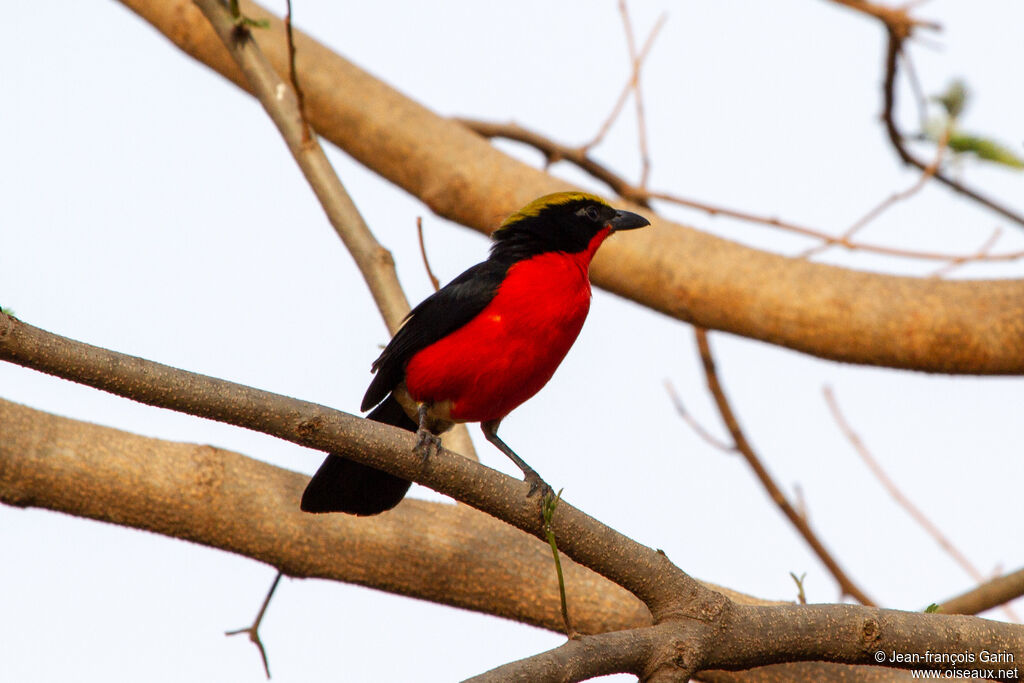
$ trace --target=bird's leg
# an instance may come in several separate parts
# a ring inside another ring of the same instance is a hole
[[[497,435],[497,430],[501,420],[480,423],[486,439],[511,459],[524,474],[524,481],[530,484],[530,490],[526,497],[530,497],[540,490],[542,499],[555,497],[551,487],[524,461],[506,444]]]
[[[424,464],[428,461],[431,456],[440,450],[441,443],[441,439],[428,428],[428,407],[426,403],[420,403],[418,410],[419,425],[417,432],[417,442],[414,448],[414,453],[420,456]]]

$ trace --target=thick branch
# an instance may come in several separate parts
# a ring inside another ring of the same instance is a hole
[[[164,441],[57,416],[0,399],[0,423],[5,426],[0,444],[0,502],[20,507],[36,507],[150,531],[235,553],[277,567],[289,576],[337,580],[499,616],[558,632],[563,628],[548,547],[507,525],[464,507],[409,499],[390,513],[368,519],[345,516],[315,517],[299,512],[297,505],[306,477],[212,446]],[[572,561],[562,564],[576,628],[591,634],[650,626],[650,614],[640,601],[621,588]],[[721,587],[709,586],[739,603],[769,604]],[[805,680],[802,674],[786,674],[786,666],[775,666],[780,680]],[[731,680],[743,680],[742,675],[729,674]]]
[[[181,370],[78,342],[35,328],[0,312],[0,358],[141,402],[258,431],[311,448],[334,453],[415,481],[470,505],[545,541],[539,498],[527,498],[528,484],[443,450],[426,464],[413,451],[414,436],[400,429],[365,420],[320,405]],[[563,501],[552,524],[564,554],[629,590],[648,605],[656,619],[693,611],[700,615],[717,610],[727,599],[705,588],[677,568],[665,556],[610,529]]]
[[[564,645],[528,658],[508,663],[466,681],[465,683],[504,683],[510,681],[528,681],[532,683],[581,681],[599,676],[621,673],[632,673],[639,676],[646,670],[647,664],[656,654],[658,647],[667,635],[678,629],[671,626],[656,626],[582,637],[568,641]]]
[[[315,516],[300,512],[298,502],[308,477],[211,446],[163,441],[60,417],[0,399],[0,502],[22,507],[37,507],[145,530],[229,551],[275,566],[289,576],[338,580],[499,616],[561,632],[559,601],[548,547],[518,530],[464,506],[409,500],[390,513],[366,519],[343,515]],[[577,627],[586,634],[650,625],[650,612],[630,593],[572,561],[562,564]],[[732,599],[753,600],[735,592]]]
[[[609,244],[596,259],[591,273],[597,285],[679,319],[774,343],[823,357],[858,363],[941,372],[989,374],[1024,374],[1024,281],[942,281],[886,276],[803,262],[751,249],[654,217],[653,228]],[[428,111],[301,33],[297,33],[297,67],[306,91],[309,120],[318,131],[368,167],[420,198],[437,213],[486,233],[503,217],[536,196],[567,187],[565,182],[509,158],[460,125]],[[189,0],[122,0],[187,52],[242,85],[244,81],[227,52]],[[270,31],[257,31],[256,39],[278,72],[287,74],[287,53],[281,23],[273,17]],[[270,18],[263,9],[243,2],[247,15]]]
[[[873,664],[877,652],[889,653],[962,652],[966,650],[977,655],[981,650],[1010,652],[1018,663],[1024,655],[1024,626],[961,616],[907,612],[849,605],[788,605],[770,607],[736,606],[731,612],[729,625],[714,639],[704,664],[713,668],[735,669],[784,661],[803,661],[820,660],[853,664]],[[889,663],[892,667],[921,669],[949,668],[937,663]]]
[[[920,652],[925,650],[999,649],[1024,659],[1024,628],[967,617],[898,612],[840,605],[759,607],[742,606],[694,582],[659,553],[618,534],[563,502],[553,523],[561,542],[561,551],[631,591],[647,604],[656,620],[678,628],[688,653],[687,669],[717,668],[740,669],[767,663],[819,660],[854,664],[871,663],[871,649]],[[526,498],[526,484],[443,450],[425,465],[411,450],[413,436],[399,430],[310,403],[210,378],[82,344],[39,330],[0,313],[0,358],[148,403],[255,429],[308,447],[335,452],[424,484],[455,497],[540,538],[543,533],[538,504]],[[170,497],[190,492],[190,498],[215,505],[226,472],[203,467],[190,481],[167,490]],[[292,535],[293,543],[302,544],[302,556],[309,558],[321,555],[310,551],[306,532]],[[247,496],[253,508],[282,491]],[[211,524],[196,509],[187,516],[186,524]],[[299,491],[293,482],[291,491],[277,503],[293,505]],[[248,517],[232,506],[230,518],[243,521]],[[152,505],[146,505],[147,515],[154,516]],[[409,537],[407,527],[395,532]],[[1,478],[7,480],[7,459]],[[557,611],[558,600],[551,600],[551,608]],[[330,520],[317,520],[326,527]]]
[[[503,617],[558,632],[563,628],[548,549],[518,530],[464,507],[409,499],[390,513],[368,519],[345,516],[315,517],[299,512],[297,504],[306,477],[212,446],[169,442],[52,415],[0,399],[0,423],[5,426],[0,444],[0,501],[12,506],[41,508],[149,531],[235,553],[277,567],[289,576],[338,580]],[[652,620],[646,606],[626,591],[573,561],[562,564],[576,628],[588,635],[649,626]],[[752,672],[755,680],[822,680],[837,674],[836,665],[775,665]],[[770,604],[720,586],[708,586],[738,603]],[[746,674],[701,674],[701,680],[747,681]],[[863,668],[843,673],[844,680],[865,680]]]
[[[823,661],[868,665],[881,661],[898,668],[929,669],[988,669],[991,665],[984,663],[892,662],[892,653],[911,654],[980,652],[984,650],[1011,654],[1016,662],[1024,653],[1024,626],[964,617],[924,614],[846,605],[791,605],[774,607],[734,606],[725,614],[716,631],[710,635],[691,623],[673,622],[623,633],[602,634],[571,642],[543,654],[508,664],[473,680],[483,682],[511,680],[549,681],[582,680],[582,674],[594,675],[623,671],[635,673],[647,680],[686,681],[693,672],[705,669],[742,669],[776,662]],[[639,671],[629,656],[631,650],[643,653]],[[560,678],[556,664],[569,673]],[[589,659],[582,671],[578,660]]]
[[[939,612],[947,614],[977,614],[997,606],[1003,605],[1024,595],[1024,567],[1012,573],[992,579],[967,592],[943,602],[939,607]]]

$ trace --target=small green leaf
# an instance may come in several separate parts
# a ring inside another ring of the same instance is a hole
[[[242,15],[236,22],[236,23],[249,28],[268,29],[270,28],[270,22],[266,19],[253,19]]]
[[[965,83],[960,79],[952,80],[943,94],[934,96],[930,99],[937,102],[945,109],[947,114],[950,119],[957,119],[963,111],[966,105],[969,93]]]
[[[543,506],[542,511],[545,527],[550,527],[551,522],[555,511],[557,507],[564,489],[560,489],[555,497],[546,497],[543,502]]]
[[[983,160],[1016,169],[1024,169],[1024,159],[1016,155],[1013,151],[997,142],[981,136],[957,132],[955,132],[949,136],[948,147],[956,153],[973,154]]]
[[[936,613],[940,610],[940,605],[936,603],[932,603],[926,607],[924,611],[926,613]]]

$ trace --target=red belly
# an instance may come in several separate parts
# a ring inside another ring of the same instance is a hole
[[[490,304],[466,325],[411,357],[406,369],[406,386],[413,400],[430,403],[451,402],[450,419],[462,422],[499,420],[539,391],[550,379],[579,334],[589,309],[591,294],[588,272],[590,259],[608,232],[601,231],[588,250],[578,254],[552,253],[542,254],[513,265]]]

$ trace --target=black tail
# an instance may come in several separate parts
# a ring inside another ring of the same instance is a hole
[[[363,516],[375,515],[393,508],[404,498],[412,482],[377,469],[331,454],[324,461],[305,489],[301,502],[301,509],[307,513],[342,512]],[[418,425],[409,418],[395,398],[390,395],[366,418],[415,432]]]

